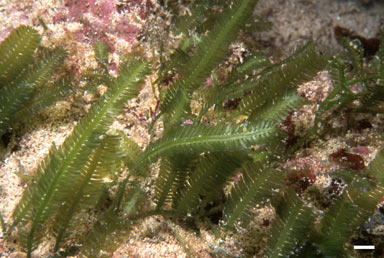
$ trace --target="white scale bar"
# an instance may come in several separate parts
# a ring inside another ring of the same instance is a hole
[[[375,249],[375,246],[371,245],[355,245],[354,248],[356,250],[371,250]]]

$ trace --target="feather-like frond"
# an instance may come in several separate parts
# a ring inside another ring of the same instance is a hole
[[[358,40],[350,40],[344,37],[340,42],[344,48],[344,52],[336,56],[332,59],[328,70],[334,86],[333,90],[324,101],[320,105],[317,117],[321,116],[323,112],[332,108],[336,111],[340,112],[343,107],[355,101],[361,105],[357,108],[353,107],[354,112],[364,112],[383,113],[384,89],[383,80],[384,80],[382,51],[380,53],[383,44],[380,45],[377,55],[371,60],[365,58],[366,51]],[[357,93],[352,90],[352,85],[358,85],[362,89]],[[384,33],[380,36],[383,38]]]
[[[322,253],[325,257],[338,257],[343,251],[343,245],[350,237],[356,228],[367,220],[373,213],[384,192],[382,187],[378,187],[370,191],[362,192],[357,196],[353,196],[353,200],[348,193],[344,193],[342,197],[335,201],[335,202],[325,214],[318,227],[319,235],[315,241],[315,245]]]
[[[71,92],[71,88],[70,84],[68,80],[62,79],[53,85],[49,87],[44,87],[41,89],[34,91],[30,99],[25,103],[24,108],[19,111],[15,116],[15,120],[24,120],[29,118],[33,115],[47,108],[58,101],[63,99],[67,95]]]
[[[98,41],[94,43],[93,48],[93,49],[95,53],[96,60],[98,61],[99,65],[105,65],[108,61],[108,57],[110,50],[110,49],[107,43],[106,42]]]
[[[190,154],[209,151],[213,152],[226,151],[232,152],[236,151],[245,150],[251,145],[268,143],[278,136],[281,131],[277,128],[273,122],[269,121],[257,121],[259,122],[246,123],[239,125],[234,124],[210,126],[198,125],[187,126],[168,131],[163,137],[147,146],[146,150],[138,161],[137,166],[139,166],[143,163],[156,161],[160,156],[178,153]]]
[[[239,105],[237,112],[227,119],[230,120],[237,116],[245,113],[249,113],[265,104],[267,101],[272,100],[280,95],[284,94],[286,91],[314,78],[315,75],[324,68],[326,64],[326,60],[321,56],[316,53],[313,42],[311,40],[294,55],[284,60],[281,64],[277,64],[267,68],[258,75],[254,85],[252,85],[252,93],[242,99]]]
[[[316,243],[317,248],[321,250],[326,254],[333,256],[338,256],[342,252],[343,248],[343,244],[349,237],[355,229],[351,224],[351,220],[356,216],[358,212],[358,208],[352,204],[340,198],[331,206],[325,215],[318,227],[319,232],[321,232],[321,237]]]
[[[163,134],[148,144],[144,151],[121,131],[111,130],[110,126],[121,111],[125,102],[138,95],[146,75],[150,73],[148,64],[127,56],[119,59],[126,59],[117,78],[110,77],[108,66],[109,46],[99,41],[93,46],[99,69],[83,74],[89,83],[83,90],[94,90],[101,84],[108,86],[107,91],[90,110],[60,147],[53,146],[49,154],[39,167],[36,176],[31,180],[14,212],[12,225],[5,224],[0,213],[2,231],[8,230],[7,234],[17,231],[21,245],[26,250],[28,258],[46,236],[56,236],[55,253],[64,246],[76,244],[77,257],[107,257],[127,239],[133,227],[144,218],[154,215],[159,215],[182,222],[184,218],[214,218],[216,224],[219,213],[225,229],[234,229],[249,225],[258,207],[271,203],[277,211],[264,255],[268,257],[342,257],[345,253],[344,246],[356,228],[369,218],[384,194],[384,151],[380,152],[365,171],[357,173],[346,170],[333,172],[332,176],[344,181],[343,193],[323,212],[322,202],[318,206],[322,211],[317,213],[308,204],[312,199],[304,201],[291,189],[284,186],[284,172],[278,169],[287,165],[284,160],[317,131],[318,118],[333,107],[340,107],[356,100],[368,109],[381,103],[384,98],[384,45],[380,46],[377,56],[365,63],[363,50],[352,44],[346,45],[346,53],[334,58],[331,64],[331,76],[335,84],[334,91],[321,103],[315,119],[315,126],[291,148],[284,138],[284,131],[277,126],[291,112],[305,104],[305,99],[296,94],[297,86],[311,79],[327,65],[326,58],[316,52],[312,40],[292,56],[273,65],[262,54],[252,53],[240,64],[233,66],[232,72],[222,62],[227,56],[229,46],[241,30],[255,30],[268,27],[268,22],[260,17],[252,19],[256,0],[202,0],[188,1],[192,15],[177,18],[174,31],[182,37],[178,49],[169,57],[161,58],[156,82],[160,88],[151,88],[160,95],[149,131],[161,116],[164,127]],[[33,29],[22,25],[0,45],[0,135],[8,129],[12,120],[21,119],[46,107],[70,90],[65,84],[48,88],[43,87],[66,54],[62,49],[49,50],[40,47],[33,61],[32,56],[40,38]],[[154,198],[157,208],[148,205],[152,196],[142,189],[143,185],[149,183],[150,165],[158,160],[160,165],[160,170],[154,186]],[[99,215],[91,223],[85,215],[91,209]],[[363,91],[356,93],[349,88],[358,82]],[[164,3],[180,9],[180,2],[169,0]],[[313,187],[302,193],[311,198]],[[77,228],[86,221],[90,227]],[[200,114],[195,117],[195,110],[201,107]],[[161,82],[167,82],[167,88],[161,88]],[[128,172],[121,181],[121,171]],[[205,81],[211,75],[212,84]],[[198,122],[208,119],[208,124]]]
[[[106,42],[98,41],[94,43],[93,48],[97,62],[103,73],[107,78],[108,76],[108,69],[107,67],[108,63],[108,59],[110,50],[109,46]]]
[[[166,76],[170,76],[170,73],[182,71],[182,67],[189,61],[190,57],[188,53],[188,52],[192,46],[192,43],[190,39],[185,39],[183,43],[185,43],[180,45],[169,58],[170,59],[166,67],[164,67],[163,71],[160,72],[160,81],[162,81]]]
[[[118,213],[111,209],[107,210],[95,224],[82,245],[80,253],[80,257],[110,257],[110,253],[117,249],[119,245],[123,244],[125,242],[137,220],[133,220],[129,217],[136,214],[141,204],[144,194],[142,190],[138,188],[134,188],[131,192],[127,192],[129,197],[123,205],[125,207],[124,212]]]
[[[367,169],[366,169],[368,174],[375,179],[376,182],[381,185],[384,185],[384,169],[383,171],[384,165],[384,150],[381,150],[381,151],[377,153],[375,159],[372,161],[370,163]]]
[[[183,16],[178,17],[175,22],[175,29],[174,31],[175,35],[182,33],[187,36],[191,31],[195,30],[197,26],[201,25],[208,17],[210,12],[212,12],[212,10],[206,0],[202,0],[204,1],[194,1],[189,9],[191,14],[187,14]]]
[[[361,197],[363,192],[367,192],[371,191],[376,188],[376,182],[378,181],[373,180],[372,177],[366,175],[366,173],[361,173],[361,174],[346,169],[342,169],[334,172],[331,174],[336,178],[341,178],[346,185],[348,186],[347,191],[349,201],[354,200],[359,200]]]
[[[157,205],[157,209],[158,209],[171,200],[172,196],[171,197],[172,192],[171,191],[175,181],[177,174],[179,174],[179,170],[177,169],[179,164],[174,164],[178,161],[181,161],[181,159],[173,159],[170,157],[163,157],[160,164],[160,169],[158,177],[156,181],[155,190],[155,198]],[[184,159],[182,162],[184,163]]]
[[[177,154],[178,155],[167,156],[163,157],[160,164],[160,169],[159,174],[156,181],[155,188],[155,198],[157,205],[157,209],[160,209],[163,205],[172,201],[172,199],[175,204],[175,198],[180,194],[180,190],[185,186],[186,179],[190,172],[191,160],[195,159],[189,155]]]
[[[129,99],[137,96],[145,76],[148,72],[148,64],[143,62],[136,62],[127,69],[121,72],[119,76],[115,81],[109,91],[94,105],[86,116],[81,121],[59,149],[53,149],[43,164],[39,168],[36,178],[30,186],[26,189],[20,202],[14,212],[14,222],[12,228],[18,225],[20,232],[24,230],[24,244],[29,254],[35,248],[39,241],[39,236],[35,233],[43,231],[45,221],[52,216],[71,193],[72,181],[76,179],[80,175],[82,168],[86,163],[93,150],[100,144],[102,137],[122,108],[124,103]]]
[[[359,216],[355,217],[353,221],[352,225],[356,227],[359,226],[367,220],[374,212],[378,204],[382,201],[382,197],[384,196],[384,186],[380,185],[372,189],[360,192],[360,195],[356,195],[356,197],[352,200],[354,205],[356,205],[359,209]]]
[[[265,56],[260,53],[251,53],[248,57],[245,58],[243,62],[234,67],[225,83],[229,85],[233,83],[256,70],[260,69],[271,64],[271,63]]]
[[[341,40],[341,44],[342,44],[346,52],[345,54],[348,56],[348,60],[350,61],[351,67],[354,71],[354,73],[358,74],[362,72],[363,72],[363,68],[364,50],[359,40],[354,40],[352,41],[346,38],[345,38]]]
[[[163,113],[168,113],[172,118],[171,125],[177,123],[184,112],[185,108],[189,103],[190,96],[195,89],[199,87],[210,74],[213,69],[219,64],[226,55],[226,51],[230,43],[237,35],[237,33],[248,17],[250,17],[257,1],[255,0],[245,0],[241,1],[236,1],[233,6],[222,13],[218,19],[214,27],[202,41],[199,45],[195,55],[191,59],[179,78],[171,87],[167,92],[163,103],[161,109]],[[175,104],[174,102],[178,102],[180,104]],[[184,90],[186,94],[182,94]],[[187,97],[181,97],[185,95]]]
[[[276,217],[272,225],[271,233],[266,250],[266,255],[269,257],[290,257],[294,255],[296,249],[300,248],[303,242],[309,235],[309,229],[314,218],[312,211],[308,206],[307,208],[302,200],[296,196],[296,194],[290,190],[285,193],[285,197],[281,201],[277,208]]]
[[[24,107],[25,102],[29,100],[34,89],[37,89],[41,87],[50,79],[53,74],[63,62],[66,56],[66,52],[62,48],[57,48],[42,58],[38,64],[34,65],[27,70],[17,76],[17,78],[0,89],[0,136],[6,131],[13,121],[15,114]]]
[[[74,182],[72,182],[72,193],[62,205],[59,209],[55,218],[53,229],[56,237],[56,244],[54,249],[55,253],[59,248],[60,244],[74,228],[82,222],[77,220],[80,218],[77,214],[83,210],[87,210],[87,208],[95,205],[98,201],[105,188],[105,184],[109,182],[114,178],[118,176],[117,173],[122,164],[117,154],[120,143],[119,137],[107,135],[103,140],[99,147],[96,148],[91,155],[88,161],[84,166],[80,174]],[[78,219],[74,219],[76,214]]]
[[[372,85],[367,85],[367,87],[363,95],[360,100],[362,105],[361,111],[370,111],[382,113],[383,112],[384,100],[384,84],[380,85],[376,84]]]
[[[108,87],[110,87],[111,83],[112,83],[112,79],[106,72],[102,70],[101,71],[97,70],[99,71],[92,71],[86,72],[82,74],[84,79],[87,83],[85,87],[83,89],[91,93],[95,93],[99,85],[104,85]]]
[[[306,99],[296,94],[295,89],[282,96],[271,100],[267,102],[261,107],[253,111],[248,119],[250,120],[255,119],[262,119],[271,120],[276,122],[280,122],[285,119],[288,114],[292,111],[299,109],[301,107],[307,102]]]
[[[243,97],[246,93],[251,91],[256,85],[253,76],[244,81],[236,83],[238,81],[242,79],[247,75],[255,70],[270,64],[269,60],[259,54],[255,53],[256,54],[251,55],[244,60],[244,62],[236,66],[232,71],[223,85],[212,86],[205,89],[199,90],[201,91],[197,94],[204,99],[203,107],[200,113],[200,117],[201,116],[208,111],[207,110],[215,104],[220,106],[226,101],[232,99],[239,98]]]
[[[40,42],[41,38],[37,31],[25,25],[21,25],[12,32],[0,45],[0,88],[2,88],[7,82],[11,81],[18,75],[19,75],[22,69],[26,68],[26,64],[30,64],[32,61],[32,56],[34,52],[38,46]]]
[[[216,193],[222,189],[225,184],[234,174],[241,165],[241,159],[233,155],[222,153],[214,153],[212,154],[207,154],[200,159],[196,168],[192,171],[190,176],[185,184],[181,193],[174,201],[176,203],[175,208],[175,215],[180,216],[189,212],[196,212],[198,208],[200,208],[199,202],[200,198],[206,199],[212,192]]]
[[[273,189],[279,188],[283,181],[284,177],[282,176],[282,172],[276,170],[272,168],[266,167],[259,162],[254,164],[248,162],[241,170],[242,174],[240,179],[232,188],[227,202],[224,208],[224,225],[230,229],[239,219],[246,220],[248,219],[251,208],[255,206],[256,204],[266,202],[268,198],[273,197]]]
[[[122,158],[122,160],[127,167],[128,165],[128,168],[133,168],[136,162],[142,153],[142,151],[136,142],[126,136],[124,132],[120,130],[115,130],[110,133],[110,134],[114,135],[120,139],[119,144],[118,152],[115,154]]]

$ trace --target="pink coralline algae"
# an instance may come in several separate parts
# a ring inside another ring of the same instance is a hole
[[[124,19],[120,19],[117,23],[116,29],[120,37],[124,38],[126,41],[130,42],[137,37],[139,33],[139,29],[135,26],[129,23],[129,20],[125,18],[126,19],[122,18]]]
[[[98,5],[95,4],[95,0],[88,0],[90,9],[93,14],[100,18],[103,23],[106,24],[110,21],[110,18],[112,14],[115,10],[115,8],[113,0],[104,1],[100,1]]]
[[[104,41],[108,43],[109,41],[107,34],[108,30],[109,30],[108,27],[103,24],[99,22],[91,22],[87,20],[83,20],[83,29],[79,30],[75,32],[76,38],[80,41],[89,41],[93,43],[93,42],[98,41]],[[112,51],[114,50],[112,45],[110,45],[110,47]]]
[[[104,0],[100,1],[92,0],[66,0],[65,5],[68,9],[68,17],[70,20],[77,21],[81,22],[84,18],[84,14],[90,12],[96,16],[105,23],[108,23],[110,18],[112,14],[115,9],[113,0]]]
[[[351,151],[357,154],[363,155],[367,155],[370,154],[370,151],[368,147],[366,146],[359,146],[351,148]]]
[[[59,12],[55,18],[55,22],[60,22],[67,21],[78,22],[82,24],[82,29],[73,32],[77,40],[81,42],[88,42],[93,43],[100,40],[105,41],[109,43],[112,51],[114,50],[113,45],[113,39],[109,35],[114,35],[130,42],[137,38],[140,30],[137,26],[133,25],[127,17],[119,13],[120,5],[115,5],[114,0],[65,0],[65,6],[67,9],[67,14]],[[125,9],[126,12],[133,10],[134,5],[140,9],[140,16],[142,16],[142,12],[147,12],[149,8],[147,4],[140,1],[134,1],[134,3],[125,4],[130,8]],[[88,18],[90,13],[93,18],[92,19]],[[115,16],[115,21],[112,20]]]
[[[70,0],[66,0],[65,3],[65,5],[68,9],[68,14],[67,18],[72,21],[79,21],[79,23],[82,19],[84,14],[88,12],[88,1]],[[60,19],[62,16],[62,14],[60,14]]]

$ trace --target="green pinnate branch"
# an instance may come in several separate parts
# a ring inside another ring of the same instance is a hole
[[[10,34],[0,45],[0,88],[4,87],[7,84],[15,78],[22,70],[26,68],[26,64],[30,64],[32,61],[32,57],[35,50],[38,46],[40,42],[41,38],[37,31],[25,25],[21,25]]]

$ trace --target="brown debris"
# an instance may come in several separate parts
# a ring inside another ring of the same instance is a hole
[[[329,159],[334,161],[339,165],[343,167],[351,169],[356,171],[360,171],[364,169],[365,168],[364,161],[364,160],[361,156],[357,154],[348,153],[345,149],[341,148],[338,151],[329,155]]]

